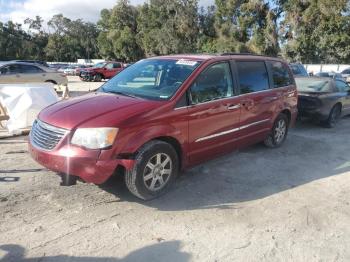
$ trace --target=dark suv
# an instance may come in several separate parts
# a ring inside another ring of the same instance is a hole
[[[87,182],[98,184],[104,183],[116,170],[123,171],[127,187],[133,194],[142,199],[151,199],[165,192],[174,181],[179,171],[231,151],[262,141],[269,147],[279,147],[286,138],[289,127],[294,124],[297,113],[297,93],[294,78],[288,65],[281,59],[261,56],[225,54],[227,55],[182,55],[158,57],[142,60],[125,69],[105,84],[95,93],[60,102],[46,108],[39,115],[30,134],[30,151],[33,158],[44,166],[61,174],[64,184],[74,183],[75,178],[79,178]]]

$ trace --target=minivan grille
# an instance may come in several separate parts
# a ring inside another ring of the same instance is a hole
[[[32,144],[37,147],[46,150],[53,150],[62,138],[67,132],[67,130],[65,129],[55,127],[45,123],[39,120],[35,120],[32,127],[30,134],[30,139]]]

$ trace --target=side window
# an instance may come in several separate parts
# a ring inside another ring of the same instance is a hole
[[[113,69],[113,65],[114,64],[110,63],[105,66],[107,69]]]
[[[20,67],[18,65],[14,64],[8,66],[8,70],[7,74],[17,74],[21,73]]]
[[[290,77],[289,72],[287,68],[283,63],[279,62],[275,62],[270,61],[268,64],[270,68],[272,75],[273,83],[273,87],[275,88],[284,87],[289,85],[292,84],[292,80]]]
[[[266,69],[265,62],[261,61],[247,61],[243,62],[236,62],[239,79],[240,90],[241,94],[245,94],[255,92],[261,91],[269,89],[269,85],[268,74]]]
[[[29,65],[19,65],[19,66],[21,73],[29,74],[34,73],[39,73],[43,72],[43,70],[35,66]]]
[[[349,91],[349,87],[348,84],[342,81],[338,80],[336,80],[336,87],[339,92],[347,92]]]
[[[121,68],[121,64],[119,63],[114,63],[113,66],[114,69]]]
[[[190,88],[190,92],[192,104],[197,104],[210,101],[215,100],[222,98],[231,97],[233,94],[233,88],[232,77],[230,67],[228,62],[221,63],[215,64],[209,67],[199,75],[195,81]]]

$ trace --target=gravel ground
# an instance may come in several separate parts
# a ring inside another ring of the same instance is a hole
[[[57,175],[41,167],[32,160],[27,152],[26,137],[19,137],[0,140],[0,257],[1,261],[145,261],[149,262],[194,261],[350,261],[350,195],[349,191],[350,183],[350,117],[343,119],[336,129],[325,129],[306,122],[300,123],[291,131],[285,144],[280,149],[268,149],[260,144],[219,158],[184,172],[170,192],[159,199],[147,202],[139,201],[128,193],[121,177],[115,177],[102,186],[80,183],[72,187],[60,187]],[[71,78],[70,90],[79,94],[100,83],[81,83],[75,78]]]

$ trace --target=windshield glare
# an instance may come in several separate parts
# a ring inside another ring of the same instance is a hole
[[[100,91],[110,93],[116,93],[135,96],[153,100],[167,100],[171,98],[182,84],[198,66],[201,63],[197,61],[185,60],[147,59],[149,60],[142,60],[125,69],[101,87]]]
[[[330,88],[329,81],[325,80],[321,80],[309,78],[303,79],[296,78],[295,80],[296,82],[297,88],[299,91],[306,92],[329,92],[330,90]]]
[[[100,68],[104,67],[105,63],[101,62],[103,63],[98,63],[93,66],[96,68]]]

